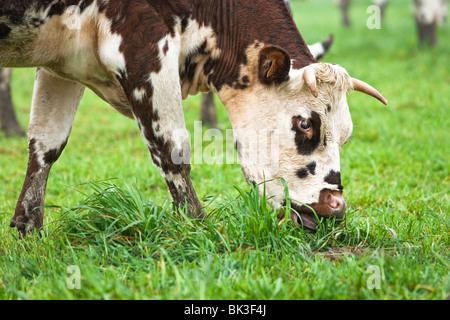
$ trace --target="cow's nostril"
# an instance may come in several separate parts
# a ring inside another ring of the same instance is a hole
[[[335,196],[331,195],[329,195],[328,198],[328,205],[333,209],[340,209],[338,208],[342,205],[342,201],[344,201],[340,199]]]
[[[344,197],[333,196],[335,195],[329,195],[328,198],[328,204],[333,211],[333,215],[340,219],[345,215],[346,208],[346,204],[343,198]]]

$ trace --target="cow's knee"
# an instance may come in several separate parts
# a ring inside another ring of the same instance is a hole
[[[155,132],[152,128],[156,128],[159,126],[143,127],[140,125],[142,135],[150,151],[153,162],[160,171],[166,182],[175,204],[179,208],[186,208],[189,215],[195,218],[202,218],[205,214],[202,205],[197,196],[190,177],[191,167],[191,151],[188,132],[184,129],[170,130]]]
[[[189,134],[186,129],[181,108],[177,111],[175,107],[173,112],[158,112],[158,108],[154,108],[153,104],[142,99],[132,99],[133,113],[142,137],[150,152],[154,164],[160,171],[166,182],[175,204],[179,208],[187,208],[188,214],[192,217],[199,218],[204,216],[202,205],[197,196],[190,177],[191,165],[191,152]],[[149,103],[152,108],[147,108]]]

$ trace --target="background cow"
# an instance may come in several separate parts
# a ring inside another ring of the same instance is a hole
[[[436,46],[438,42],[437,31],[437,26],[441,23],[446,20],[447,16],[447,8],[448,0],[413,0],[414,11],[414,15],[417,27],[418,37],[420,45],[428,44],[432,46]]]
[[[447,14],[448,0],[412,0],[414,11],[414,16],[417,27],[417,32],[420,45],[428,44],[432,46],[436,46],[438,41],[437,36],[437,26],[446,20]],[[342,22],[344,26],[351,26],[351,21],[349,11],[351,3],[351,0],[333,0],[340,8],[342,15]],[[388,3],[388,0],[372,0],[375,5],[379,6],[382,20],[384,19],[386,7]]]
[[[0,131],[6,132],[6,135],[19,135],[23,136],[25,133],[18,121],[15,114],[12,100],[10,86],[11,74],[11,70],[6,68],[0,68]]]
[[[351,21],[349,12],[351,4],[351,0],[333,0],[334,3],[338,5],[341,11],[342,17],[342,24],[347,27],[351,25]],[[381,19],[383,19],[385,14],[385,10],[388,2],[388,0],[372,0],[372,2],[380,8],[381,15]]]
[[[351,2],[351,0],[333,0],[339,7],[341,11],[342,17],[342,24],[345,26],[350,26],[351,24],[349,14],[349,9]]]

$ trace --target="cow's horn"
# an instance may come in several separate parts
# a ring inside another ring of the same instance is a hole
[[[306,67],[303,74],[303,78],[305,82],[311,91],[315,98],[316,97],[317,99],[318,95],[317,82],[314,68]]]
[[[381,102],[386,105],[388,104],[387,100],[374,88],[368,84],[360,80],[353,78],[352,77],[352,81],[354,88],[354,90],[367,94],[377,99]]]

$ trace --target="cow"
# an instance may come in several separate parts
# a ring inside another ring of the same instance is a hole
[[[0,131],[2,131],[8,136],[15,135],[24,136],[25,134],[24,130],[20,125],[15,114],[13,105],[12,100],[10,87],[11,75],[11,70],[6,68],[0,68]]]
[[[352,90],[363,92],[387,104],[386,99],[374,88],[362,81],[351,77],[342,66],[317,62],[311,54],[284,2],[279,0],[124,0],[120,1],[86,0],[4,0],[0,7],[0,67],[37,67],[28,132],[29,159],[24,182],[10,226],[17,228],[21,236],[43,229],[45,190],[50,169],[60,156],[67,143],[78,105],[87,86],[125,116],[134,119],[153,161],[165,180],[176,207],[187,212],[191,218],[204,219],[207,215],[196,193],[191,180],[190,142],[183,114],[182,99],[199,92],[215,91],[226,108],[231,123],[243,173],[248,183],[254,184],[276,210],[293,209],[287,213],[297,225],[312,229],[318,225],[316,217],[343,219],[346,208],[341,181],[339,151],[351,135],[353,128],[346,96]],[[269,141],[255,153],[251,149],[264,138]],[[254,160],[257,154],[263,158]]]
[[[341,10],[342,16],[342,24],[347,27],[348,27],[352,24],[351,23],[349,15],[349,9],[351,2],[350,0],[333,0],[334,3],[338,5]]]
[[[342,24],[347,27],[351,26],[351,19],[350,21],[349,11],[351,3],[351,0],[333,0],[334,3],[340,7],[342,15]],[[388,0],[373,0],[372,2],[377,6],[380,8],[381,19],[384,20],[385,10],[388,3]]]
[[[446,20],[447,14],[447,0],[413,0],[414,12],[415,21],[416,21],[419,44],[422,46],[428,44],[432,46],[436,46],[438,42],[437,33],[437,26],[441,23]]]

